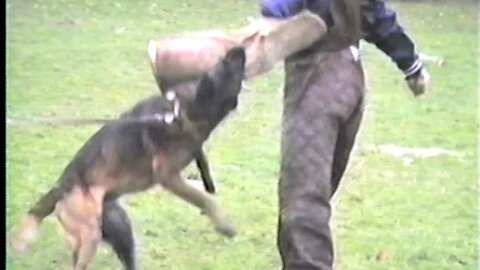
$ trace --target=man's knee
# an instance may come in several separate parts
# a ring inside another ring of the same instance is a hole
[[[287,204],[284,208],[280,210],[281,221],[285,226],[294,228],[297,227],[320,226],[327,225],[330,218],[331,210],[328,196],[321,196],[326,198],[320,198],[317,196],[312,196],[309,198],[298,198]]]

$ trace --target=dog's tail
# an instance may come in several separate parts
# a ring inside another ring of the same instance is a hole
[[[62,186],[55,186],[40,198],[34,206],[30,209],[25,217],[21,221],[13,243],[13,247],[17,252],[21,253],[25,253],[36,239],[40,225],[45,218],[53,212],[58,201],[62,199],[63,194],[63,190]]]

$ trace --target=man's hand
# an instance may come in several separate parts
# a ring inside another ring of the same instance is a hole
[[[411,75],[406,77],[406,81],[408,86],[415,96],[418,96],[423,94],[426,93],[429,87],[430,81],[430,75],[426,68],[422,67],[420,70],[415,73]]]

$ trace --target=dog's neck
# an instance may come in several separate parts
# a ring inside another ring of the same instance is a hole
[[[169,93],[174,93],[175,99],[179,101],[180,107],[178,118],[182,126],[182,133],[192,134],[197,139],[203,141],[207,140],[213,130],[219,125],[222,120],[226,118],[229,112],[221,113],[218,115],[204,115],[203,109],[200,105],[196,104],[195,98],[196,92],[196,88],[198,85],[198,77],[196,80],[184,81],[176,81],[165,88],[160,88],[169,90],[162,91],[164,97],[168,99]],[[170,100],[171,103],[176,101]]]
[[[216,117],[212,118],[206,117],[192,117],[188,115],[193,113],[188,111],[188,107],[193,105],[193,102],[189,104],[185,104],[181,101],[181,107],[178,121],[179,120],[182,126],[182,132],[185,133],[192,134],[196,140],[204,141],[208,139],[208,138],[212,132],[220,123],[226,116],[222,117]]]
[[[179,119],[182,126],[182,133],[191,134],[191,136],[193,136],[195,140],[203,141],[207,140],[210,134],[213,129],[207,120],[195,120],[195,121],[189,118],[187,113],[186,110],[182,110],[182,112]]]

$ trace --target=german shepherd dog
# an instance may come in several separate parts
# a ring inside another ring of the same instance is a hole
[[[202,144],[206,141],[213,130],[230,112],[236,108],[242,81],[244,77],[246,56],[243,48],[237,47],[228,51],[213,69],[203,74],[196,83],[196,94],[190,99],[168,95],[151,97],[140,102],[116,121],[106,124],[87,141],[67,166],[56,185],[49,191],[30,209],[20,225],[13,247],[20,252],[26,251],[34,240],[42,220],[55,211],[66,233],[67,239],[73,250],[74,270],[86,269],[95,254],[98,245],[102,239],[110,245],[126,269],[136,269],[134,239],[129,218],[117,200],[121,195],[144,191],[158,184],[177,196],[199,208],[213,223],[217,231],[226,237],[233,237],[236,233],[234,226],[227,220],[223,212],[211,195],[190,185],[180,176],[180,172],[194,159],[199,160]]]

